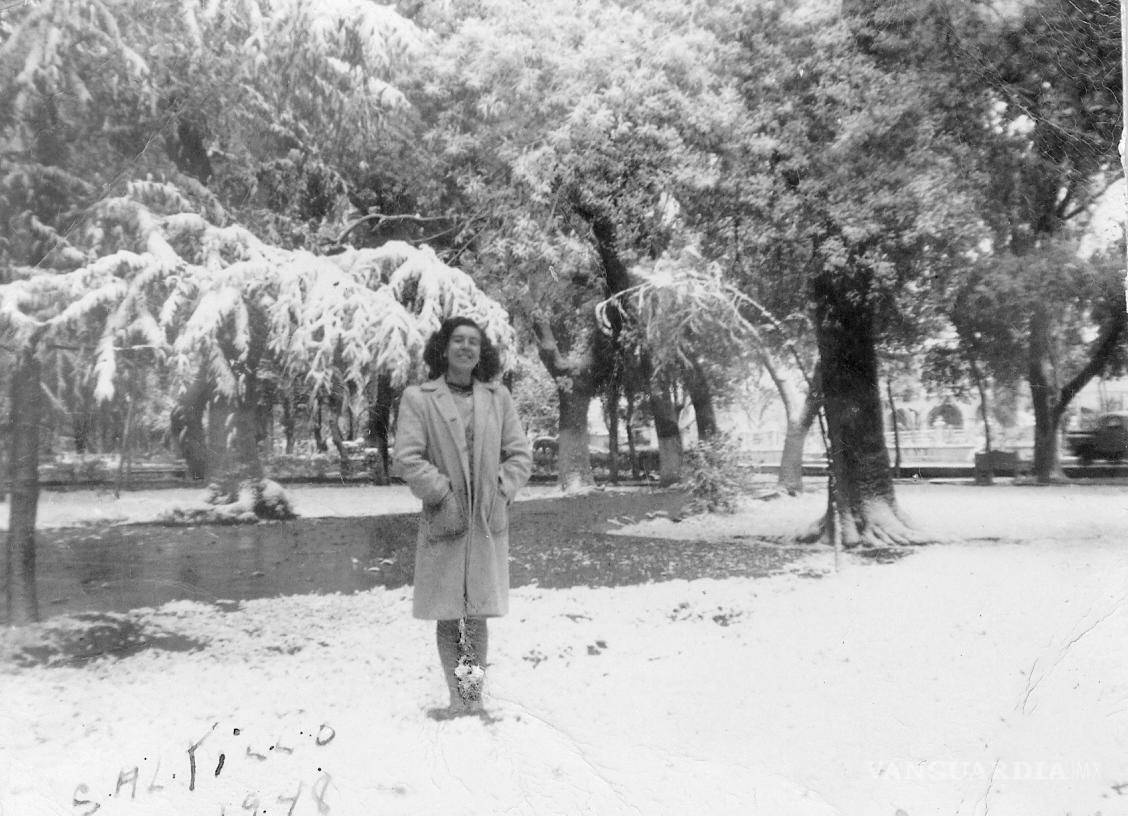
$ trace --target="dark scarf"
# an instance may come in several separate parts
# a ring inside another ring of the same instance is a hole
[[[463,385],[454,383],[449,381],[445,381],[449,389],[454,393],[465,395],[472,394],[473,392],[473,382],[469,385]]]

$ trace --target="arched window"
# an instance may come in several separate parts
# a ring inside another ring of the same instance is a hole
[[[913,430],[912,419],[909,413],[903,408],[899,408],[889,414],[890,429],[892,429],[895,420],[897,430]]]
[[[931,409],[928,415],[928,427],[934,427],[942,423],[945,427],[954,428],[962,428],[964,424],[962,413],[956,406],[950,403],[945,403]]]

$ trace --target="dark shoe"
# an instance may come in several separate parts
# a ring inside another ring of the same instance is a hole
[[[475,717],[487,723],[498,722],[498,718],[491,715],[486,711],[481,701],[467,703],[460,701],[445,707],[438,707],[427,710],[427,715],[430,719],[441,722],[466,717]]]

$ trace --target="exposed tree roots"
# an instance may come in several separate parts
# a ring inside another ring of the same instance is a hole
[[[916,546],[941,542],[943,539],[915,528],[911,522],[896,506],[880,500],[865,502],[856,510],[842,509],[839,513],[842,527],[841,532],[842,546],[847,549],[857,548]],[[827,513],[797,539],[803,543],[813,543],[834,544],[834,529]]]
[[[1060,485],[1071,484],[1075,481],[1067,476],[1062,468],[1059,467],[1043,478],[1039,478],[1035,475],[1027,476],[1016,478],[1016,482],[1020,482],[1024,484],[1039,485]]]
[[[572,497],[588,495],[594,493],[599,492],[602,488],[596,484],[587,482],[580,479],[571,479],[560,485],[564,495]]]

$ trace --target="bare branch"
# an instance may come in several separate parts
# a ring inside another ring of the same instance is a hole
[[[532,322],[534,335],[536,339],[539,355],[549,372],[554,377],[567,376],[575,372],[576,367],[561,351],[549,322],[543,318],[534,318]]]
[[[1058,215],[1062,221],[1067,221],[1086,211],[1092,206],[1092,202],[1099,198],[1120,180],[1120,176],[1112,175],[1101,188],[1101,189],[1093,194],[1085,203],[1079,204],[1071,210],[1067,212],[1062,212]],[[1064,205],[1068,202],[1063,200],[1061,209],[1064,210]]]
[[[413,214],[393,214],[369,213],[346,227],[336,239],[336,244],[343,244],[347,236],[356,228],[366,223],[374,222],[378,225],[388,222],[410,221],[418,224],[452,220],[452,216],[440,216],[424,217],[417,213]]]

